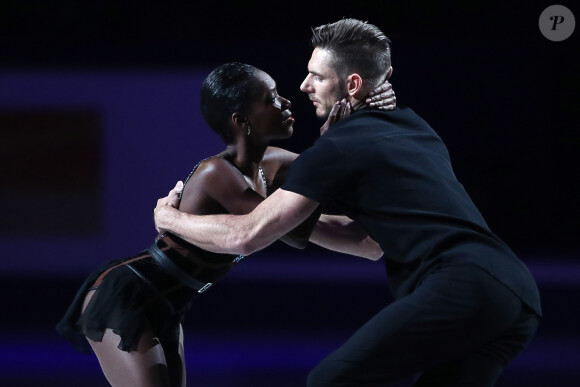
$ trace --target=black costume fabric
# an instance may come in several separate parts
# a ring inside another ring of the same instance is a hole
[[[93,271],[85,280],[63,318],[57,326],[57,331],[74,344],[76,349],[84,353],[89,353],[91,349],[85,337],[95,341],[101,341],[106,328],[112,329],[121,338],[119,349],[130,352],[137,348],[138,341],[144,331],[149,329],[156,333],[163,345],[176,346],[179,341],[179,326],[192,301],[199,295],[198,290],[188,287],[164,269],[146,250],[145,251],[127,259],[111,261]],[[166,234],[155,242],[165,255],[183,271],[202,283],[214,283],[224,276],[242,257],[210,253],[194,246],[171,234]],[[83,314],[81,312],[85,297],[90,290],[96,290]],[[95,287],[95,282],[103,274],[102,281]]]
[[[360,110],[335,124],[292,164],[282,188],[337,208],[359,223],[383,249],[388,279],[395,301],[381,310],[353,334],[342,346],[327,357],[310,373],[307,386],[312,387],[340,386],[345,387],[390,386],[404,379],[414,379],[417,386],[492,386],[504,367],[529,343],[536,331],[541,311],[538,289],[533,278],[525,266],[501,239],[492,233],[478,210],[454,174],[446,147],[432,128],[409,108],[398,108],[393,111]]]
[[[107,327],[121,337],[118,348],[124,351],[132,351],[136,349],[140,338],[146,330],[153,330],[163,345],[176,348],[179,343],[179,326],[192,301],[200,294],[225,275],[238,262],[245,257],[211,253],[201,249],[169,233],[157,237],[152,247],[132,257],[111,261],[96,269],[89,275],[81,286],[61,321],[57,325],[57,331],[71,342],[79,352],[89,353],[91,350],[86,338],[96,341],[101,341]],[[83,304],[87,294],[90,290],[96,290],[83,313]],[[204,159],[193,168],[183,185],[188,182]]]
[[[322,387],[335,386],[348,387],[407,386],[411,380],[414,387],[439,386],[492,387],[507,364],[525,348],[533,337],[538,326],[538,316],[521,302],[512,291],[491,276],[488,272],[473,264],[454,262],[440,265],[425,278],[413,293],[394,302],[381,310],[352,335],[342,346],[328,356],[309,373],[307,387]]]
[[[301,154],[292,165],[281,188],[300,194],[323,204],[331,202],[351,218],[359,222],[373,239],[382,247],[390,287],[396,299],[410,294],[425,276],[438,264],[446,262],[460,262],[471,263],[481,267],[508,287],[540,316],[541,311],[538,291],[534,280],[528,270],[504,242],[491,231],[479,211],[455,176],[448,152],[443,142],[433,129],[411,109],[406,107],[387,112],[365,109],[354,112],[350,117],[335,124],[312,147]]]

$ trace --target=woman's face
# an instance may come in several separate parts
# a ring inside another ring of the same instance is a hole
[[[295,121],[290,110],[291,102],[277,94],[276,82],[266,73],[260,70],[256,70],[254,86],[256,88],[254,93],[255,97],[251,105],[250,111],[246,113],[246,118],[251,126],[251,132],[250,136],[254,137],[258,136],[267,141],[275,139],[287,138],[291,136],[293,132],[293,125]]]

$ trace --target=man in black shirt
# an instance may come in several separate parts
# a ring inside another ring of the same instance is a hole
[[[357,331],[345,344],[322,361],[309,375],[308,386],[386,386],[408,377],[416,378],[416,386],[492,386],[504,367],[529,343],[536,331],[541,311],[537,286],[526,267],[490,229],[454,174],[446,148],[432,128],[408,107],[388,112],[360,108],[363,95],[392,74],[389,41],[376,26],[352,19],[344,20],[316,28],[312,39],[314,50],[308,66],[309,73],[301,87],[313,102],[318,116],[325,117],[330,113],[336,100],[346,97],[354,112],[334,125],[293,163],[283,186],[248,215],[191,216],[177,211],[170,206],[176,192],[159,201],[155,213],[156,227],[168,230],[207,250],[246,255],[263,248],[299,224],[321,204],[331,203],[341,209],[349,220],[322,217],[313,234],[316,243],[334,250],[373,257],[360,242],[370,237],[380,245],[387,269],[388,282],[395,299]]]

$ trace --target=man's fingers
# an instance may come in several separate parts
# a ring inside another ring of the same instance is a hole
[[[175,186],[169,193],[170,195],[174,192],[181,192],[181,191],[183,188],[183,183],[182,181],[178,181]]]
[[[169,192],[167,196],[162,198],[158,199],[157,203],[157,207],[155,208],[155,212],[159,209],[164,206],[170,206],[176,208],[178,207],[180,202],[179,195],[183,188],[183,181],[178,181],[173,189]]]

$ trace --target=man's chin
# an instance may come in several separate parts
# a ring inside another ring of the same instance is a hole
[[[322,111],[317,108],[315,113],[318,118],[324,121],[325,121],[328,119],[330,112],[325,110],[326,111]]]

